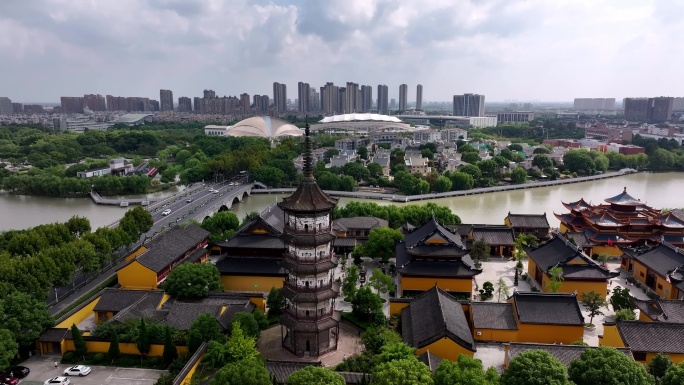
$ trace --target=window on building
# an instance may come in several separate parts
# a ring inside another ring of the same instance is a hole
[[[659,290],[662,290],[663,288],[662,284],[658,284],[657,287]]]
[[[646,352],[632,352],[633,356],[636,361],[646,361],[646,356],[647,356]]]

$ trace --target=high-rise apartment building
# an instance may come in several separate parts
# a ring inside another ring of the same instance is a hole
[[[461,95],[454,95],[453,100],[453,115],[456,116],[479,117],[484,116],[484,109],[485,96],[477,94],[465,94]]]
[[[311,89],[309,84],[300,81],[298,84],[298,102],[297,100],[298,108],[299,113],[308,113],[310,110],[310,97]]]
[[[274,81],[273,86],[273,101],[274,107],[276,112],[287,112],[287,96],[286,85]]]
[[[151,100],[149,101],[150,107],[150,111],[160,111],[160,102],[156,100]]]
[[[13,111],[14,114],[19,114],[23,113],[23,104],[21,103],[12,103]]]
[[[377,108],[379,114],[389,114],[388,95],[388,89],[387,85],[378,85],[378,89]]]
[[[60,98],[62,110],[65,113],[83,113],[83,97],[62,97]]]
[[[181,112],[191,112],[192,110],[192,100],[188,97],[179,97],[178,100],[178,111]]]
[[[268,113],[269,105],[270,101],[268,95],[255,95],[253,96],[255,112],[258,114],[264,114]]]
[[[395,110],[396,108],[396,99],[392,98],[390,101],[390,110]]]
[[[673,106],[673,110],[676,111],[684,111],[684,97],[675,97],[674,99]]]
[[[661,123],[666,122],[671,120],[673,110],[674,98],[672,97],[657,97],[653,98],[649,98],[649,121],[655,123]]]
[[[321,110],[321,102],[320,93],[316,91],[316,87],[310,87],[309,104],[310,111],[315,112],[320,112]]]
[[[407,93],[408,89],[406,84],[401,84],[399,88],[399,111],[402,112],[407,110]]]
[[[92,111],[106,111],[106,106],[105,97],[99,94],[95,95],[96,94],[88,94],[84,95],[83,102],[83,107],[87,107]]]
[[[623,98],[623,104],[625,120],[629,121],[640,122],[644,122],[648,120],[649,116],[649,98]]]
[[[171,90],[166,90],[162,89],[161,91],[160,89],[160,103],[161,111],[173,111],[174,107],[173,102],[173,94]]]
[[[351,113],[360,112],[360,92],[358,83],[348,82],[346,84],[345,92],[344,105],[342,109],[345,113]]]
[[[339,92],[339,87],[334,85],[332,82],[327,82],[326,85],[320,88],[321,102],[321,108],[324,114],[329,115],[333,115],[339,112],[338,108]]]
[[[206,98],[214,98],[216,97],[216,93],[214,90],[206,89],[203,92],[203,97]]]
[[[416,105],[415,109],[418,110],[422,110],[422,102],[423,90],[423,86],[420,84],[417,85],[416,101]]]
[[[14,110],[11,99],[7,97],[0,97],[0,115],[9,115],[14,113]]]
[[[244,93],[240,95],[240,106],[242,113],[246,113],[250,112],[251,108],[250,103],[250,96],[248,93]]]
[[[574,110],[615,110],[615,98],[574,98]]]
[[[201,98],[199,97],[194,97],[193,100],[193,111],[197,113],[200,113],[201,105]]]
[[[372,86],[366,85],[362,85],[361,88],[361,112],[362,112],[366,113],[371,111],[373,103],[372,90]]]

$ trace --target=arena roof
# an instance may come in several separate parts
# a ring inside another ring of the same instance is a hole
[[[279,119],[266,116],[261,117],[252,117],[241,121],[232,126],[216,126],[210,125],[205,127],[205,129],[215,129],[226,128],[225,136],[254,136],[266,138],[275,138],[283,136],[302,136],[304,131],[286,121]]]
[[[396,122],[402,122],[399,118],[392,116],[378,114],[366,113],[351,113],[349,114],[344,114],[325,117],[325,118],[319,121],[319,123],[345,122],[358,121],[373,121]]]
[[[130,114],[125,114],[120,116],[117,120],[113,121],[112,123],[135,124],[143,123],[145,119],[145,118],[150,117],[155,115],[151,114],[140,114],[128,113]]]

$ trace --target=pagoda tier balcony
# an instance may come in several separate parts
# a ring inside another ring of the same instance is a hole
[[[331,281],[327,284],[319,285],[297,286],[295,281],[284,280],[283,287],[287,286],[290,290],[305,293],[316,292],[321,291],[328,290],[333,288],[333,282]]]
[[[293,319],[298,321],[305,322],[315,322],[323,320],[332,317],[335,311],[332,306],[321,312],[321,308],[319,308],[317,312],[315,311],[310,311],[309,315],[298,313],[292,308],[285,310],[284,314]]]
[[[287,251],[281,265],[288,271],[296,275],[307,275],[314,274],[331,270],[337,266],[339,259],[335,254],[329,254],[319,257],[308,259],[297,258],[296,256],[288,252]]]
[[[284,297],[295,303],[316,303],[337,297],[340,291],[340,287],[338,283],[333,283],[327,286],[325,285],[315,290],[305,289],[296,286],[286,282],[283,286],[282,293]]]
[[[301,231],[291,231],[286,228],[282,236],[285,241],[290,244],[299,245],[318,245],[327,243],[331,242],[335,239],[335,235],[334,235],[328,231],[317,232],[307,231],[309,232]]]
[[[280,320],[281,324],[293,332],[319,332],[337,327],[340,321],[340,311],[333,310],[331,314],[325,317],[320,317],[317,319],[306,320],[300,319],[289,313],[284,313]]]

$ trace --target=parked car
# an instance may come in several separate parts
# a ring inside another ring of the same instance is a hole
[[[70,380],[68,378],[59,376],[61,377],[56,377],[49,379],[44,382],[44,385],[68,385],[70,384]]]
[[[7,369],[6,371],[2,372],[2,376],[3,375],[7,377],[16,377],[20,379],[24,378],[25,377],[30,373],[30,369],[28,367],[22,366],[15,366]]]
[[[1,377],[0,375],[0,384],[7,385],[16,385],[19,383],[19,379],[15,376],[4,375],[4,373]]]
[[[192,196],[191,198],[190,196],[186,201],[187,203],[191,203],[193,200]]]
[[[162,214],[164,216],[166,216],[170,214],[171,213],[171,209],[167,209],[163,211]]]
[[[87,366],[81,365],[76,365],[65,369],[64,374],[65,376],[74,375],[83,376],[87,375],[91,372],[91,368]]]

